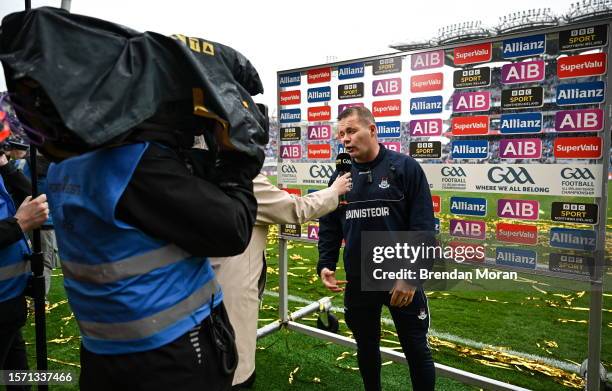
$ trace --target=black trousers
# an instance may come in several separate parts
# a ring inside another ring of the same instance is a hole
[[[2,314],[2,319],[0,322],[0,369],[5,370],[28,370],[28,364],[25,343],[22,336],[21,329],[25,322],[27,315],[27,309],[24,295],[19,297],[0,303],[0,314]],[[29,390],[31,386],[6,386],[7,391],[14,391]]]
[[[90,352],[81,344],[81,364],[80,389],[84,391],[133,390],[151,391],[155,390],[166,391],[194,390],[215,391],[230,390],[233,377],[233,370],[229,374],[222,371],[217,347],[213,338],[211,315],[198,326],[171,343],[150,351],[118,355],[101,355]],[[232,328],[222,303],[213,311],[221,317],[226,327]]]
[[[429,313],[426,296],[422,290],[417,290],[411,304],[401,308],[390,306],[391,295],[387,292],[362,292],[358,282],[348,282],[345,293],[345,319],[348,326],[351,330],[357,343],[357,354],[360,371],[366,391],[381,391],[381,364],[380,347],[381,329],[380,325],[382,306],[386,305],[389,309],[404,353],[408,362],[412,386],[415,391],[424,391],[435,390],[435,369],[432,355],[427,342],[427,333],[429,325]]]

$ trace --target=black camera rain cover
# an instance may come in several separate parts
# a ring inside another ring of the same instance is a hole
[[[152,32],[141,33],[114,23],[49,7],[43,7],[29,11],[10,14],[3,19],[0,34],[0,59],[4,68],[9,92],[13,92],[17,81],[24,78],[33,79],[39,84],[55,107],[63,125],[91,147],[97,147],[125,133],[157,112],[165,103],[181,101],[200,106],[200,115],[225,124],[225,138],[234,149],[263,159],[263,146],[268,142],[266,119],[250,97],[264,91],[257,71],[244,56],[230,47],[202,39],[179,36],[169,37]],[[194,88],[202,93],[195,99]]]

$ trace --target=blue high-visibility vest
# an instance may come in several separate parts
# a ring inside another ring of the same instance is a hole
[[[222,302],[222,293],[207,258],[192,256],[175,245],[151,237],[136,228],[115,218],[117,205],[149,143],[139,143],[90,152],[50,166],[48,173],[48,197],[53,217],[68,300],[79,326],[85,348],[97,354],[120,354],[151,350],[170,343],[197,325],[210,314],[211,308]]]
[[[30,267],[28,257],[30,251],[24,236],[22,239],[4,248],[0,248],[0,303],[14,298],[22,294],[25,290],[30,273]],[[1,174],[0,177],[0,220],[15,216],[16,210],[14,204],[6,189]]]

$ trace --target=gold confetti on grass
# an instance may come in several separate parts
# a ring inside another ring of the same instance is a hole
[[[589,322],[586,320],[580,320],[568,319],[558,318],[557,321],[563,323],[573,323],[586,324]]]
[[[573,310],[580,311],[589,311],[589,308],[585,307],[560,307],[560,308]],[[603,312],[607,312],[612,313],[612,309],[602,309]]]
[[[49,313],[56,308],[64,304],[68,304],[68,300],[62,300],[55,303],[50,304],[46,306],[46,313]]]
[[[485,301],[490,302],[496,302],[502,304],[508,304],[508,302],[496,300],[497,299],[491,299],[487,296],[485,296]]]
[[[392,361],[387,361],[381,364],[382,366],[386,366],[391,364],[394,362]]]
[[[77,368],[81,368],[80,364],[68,362],[48,357],[48,361],[49,361],[65,365],[72,366]]]
[[[294,380],[294,376],[296,375],[300,368],[299,366],[294,369],[294,370],[290,372],[288,379],[289,384],[293,384]]]
[[[336,361],[339,361],[351,356],[352,354],[350,352],[346,351],[343,351],[336,359]]]
[[[564,294],[556,293],[554,294],[553,295],[553,296],[557,296],[563,298],[563,299],[567,299],[572,298],[572,295],[570,294]]]
[[[353,371],[357,371],[360,369],[357,367],[348,366],[337,364],[335,366],[342,369]]]
[[[475,359],[475,360],[483,365],[491,367],[499,368],[504,369],[511,369],[511,366],[507,364],[488,361],[483,359]]]
[[[382,339],[379,341],[389,343],[391,344],[400,345],[400,343],[396,341],[387,339]]]
[[[268,266],[266,270],[267,275],[268,274],[272,274],[277,275],[279,274],[279,269]]]
[[[534,289],[539,292],[543,294],[548,294],[547,292],[542,289],[541,289],[534,285],[531,285],[533,289]]]
[[[558,345],[556,341],[552,341],[544,340],[543,342],[549,347],[554,348],[558,348]]]
[[[539,373],[549,377],[556,382],[568,387],[577,388],[582,388],[585,382],[576,374],[530,359],[517,356],[500,350],[496,348],[488,348],[480,349],[463,346],[431,336],[429,336],[429,343],[432,348],[439,347],[443,347],[453,350],[459,354],[459,356],[471,358],[480,364],[490,366],[512,370],[516,369],[533,373]]]
[[[76,336],[68,336],[70,337],[62,338],[58,338],[52,339],[47,341],[47,343],[54,344],[65,344],[71,341],[76,338],[79,338]]]
[[[64,326],[67,326],[69,323],[75,319],[74,313],[72,313],[68,316],[60,318],[62,319],[60,320],[64,322]]]

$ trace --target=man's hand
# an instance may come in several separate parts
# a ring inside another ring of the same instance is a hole
[[[412,302],[413,298],[416,288],[402,280],[397,280],[394,286],[389,293],[392,295],[390,301],[390,305],[398,307],[403,307],[407,306]]]
[[[338,286],[341,285],[346,284],[347,281],[343,280],[336,280],[335,271],[332,271],[327,268],[323,268],[321,271],[321,279],[323,283],[330,291],[335,292],[340,292],[344,291],[344,288]]]
[[[340,196],[345,194],[349,192],[352,188],[352,181],[350,177],[351,173],[346,173],[341,176],[338,176],[335,181],[334,181],[330,187],[335,190],[338,194]]]
[[[5,166],[9,162],[6,156],[3,152],[0,152],[0,167]]]
[[[30,196],[27,197],[20,206],[15,215],[22,232],[26,232],[39,227],[46,221],[49,215],[49,210],[46,194],[41,194],[35,200]]]

